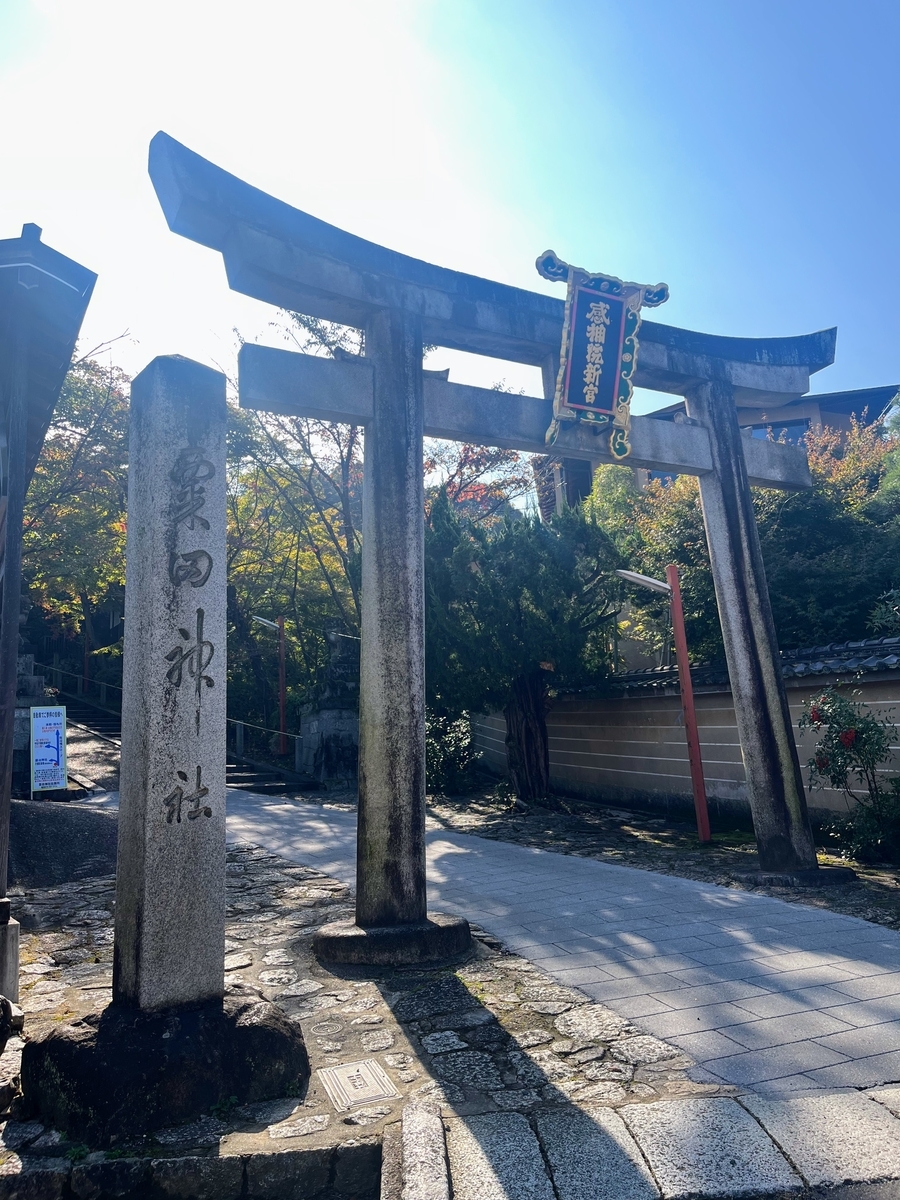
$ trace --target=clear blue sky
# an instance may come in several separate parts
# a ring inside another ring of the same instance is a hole
[[[900,5],[882,0],[630,0],[328,0],[258,0],[253,4],[191,0],[0,0],[0,237],[15,236],[24,220],[43,225],[46,241],[101,273],[85,333],[90,342],[131,330],[115,354],[133,372],[158,353],[176,352],[230,366],[234,329],[267,338],[265,306],[228,293],[218,256],[167,233],[146,174],[146,143],[159,127],[252,182],[332,222],[411,254],[537,290],[554,290],[533,271],[534,257],[548,246],[575,263],[646,283],[668,282],[672,299],[653,317],[693,329],[744,336],[787,335],[838,325],[837,365],[815,377],[814,391],[900,382],[898,327],[900,132],[897,92]],[[451,359],[454,378],[501,377],[529,386],[529,373]]]

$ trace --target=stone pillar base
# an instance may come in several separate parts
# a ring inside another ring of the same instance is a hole
[[[17,1004],[19,996],[19,940],[20,926],[16,920],[10,919],[6,924],[0,925],[0,993],[12,1002]]]
[[[454,958],[468,951],[471,945],[471,935],[468,923],[464,918],[430,912],[426,921],[390,926],[363,928],[348,920],[332,922],[321,927],[313,942],[314,953],[322,962],[379,966],[398,966],[438,962]]]
[[[844,885],[856,881],[858,877],[855,871],[848,867],[820,867],[807,869],[803,868],[790,871],[775,872],[761,869],[732,872],[733,877],[740,882],[753,886],[798,887],[818,888]]]
[[[231,985],[223,1000],[195,1008],[146,1013],[113,1003],[101,1013],[51,1029],[25,1044],[22,1060],[23,1115],[38,1117],[75,1141],[102,1148],[159,1129],[195,1120],[218,1104],[249,1103],[286,1096],[304,1096],[309,1077],[309,1063],[301,1029],[256,990],[244,985]]]

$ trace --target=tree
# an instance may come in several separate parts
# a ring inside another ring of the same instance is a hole
[[[127,377],[118,369],[84,357],[74,363],[66,377],[26,499],[23,535],[23,572],[32,596],[63,632],[73,633],[80,628],[84,642],[84,674],[88,674],[92,643],[91,622],[97,606],[112,595],[122,596],[125,582],[126,488],[128,422]]]
[[[232,410],[229,435],[229,675],[233,709],[269,725],[274,709],[271,662],[273,653],[267,634],[252,622],[252,615],[285,616],[289,658],[287,666],[289,704],[295,711],[314,694],[328,657],[326,631],[335,628],[354,635],[359,629],[363,428],[269,413]],[[295,313],[283,312],[279,328],[286,340],[306,353],[330,356],[359,353],[364,348],[361,331]]]
[[[754,488],[753,499],[776,628],[782,649],[864,638],[872,633],[872,621],[885,620],[878,599],[900,582],[900,469],[897,437],[886,432],[881,422],[869,425],[854,420],[849,431],[810,431],[805,437],[814,487],[798,493]],[[723,653],[697,481],[684,475],[668,483],[654,481],[641,490],[627,467],[611,466],[598,469],[587,511],[610,535],[633,569],[659,577],[671,561],[680,567],[688,641],[694,661],[720,659]],[[632,595],[633,624],[628,632],[651,650],[658,650],[669,635],[665,603],[636,589]]]
[[[612,538],[627,566],[649,576],[664,579],[666,566],[673,562],[679,570],[688,645],[695,660],[714,660],[722,655],[721,634],[696,479],[682,475],[667,483],[654,479],[642,490],[630,468],[611,465],[599,467],[595,474],[592,493],[585,506],[589,518],[599,524]],[[641,644],[649,653],[658,653],[671,641],[671,625],[668,602],[663,596],[637,587],[629,589],[630,614],[621,631]]]
[[[532,517],[502,521],[490,529],[459,516],[443,488],[433,503],[426,525],[426,685],[429,704],[441,717],[502,706],[506,717],[510,774],[518,796],[527,802],[547,795],[549,781],[546,711],[552,687],[575,687],[604,676],[609,667],[609,629],[620,587],[612,572],[620,560],[609,536],[580,511],[566,510],[547,525]]]

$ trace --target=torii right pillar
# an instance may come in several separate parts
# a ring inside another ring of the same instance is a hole
[[[709,380],[685,393],[688,414],[708,430],[713,469],[699,477],[700,496],[720,620],[761,870],[780,874],[817,870],[816,852],[781,667],[777,639],[743,450],[743,442],[732,385],[724,380]]]

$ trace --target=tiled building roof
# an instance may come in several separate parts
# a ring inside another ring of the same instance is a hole
[[[781,655],[783,675],[785,679],[862,673],[867,674],[900,669],[900,636],[894,636],[783,651]],[[608,685],[616,690],[652,689],[658,687],[677,686],[677,668],[673,666],[652,668],[615,675],[609,679]],[[691,674],[695,686],[727,686],[728,678],[724,665],[700,664],[692,667]]]

